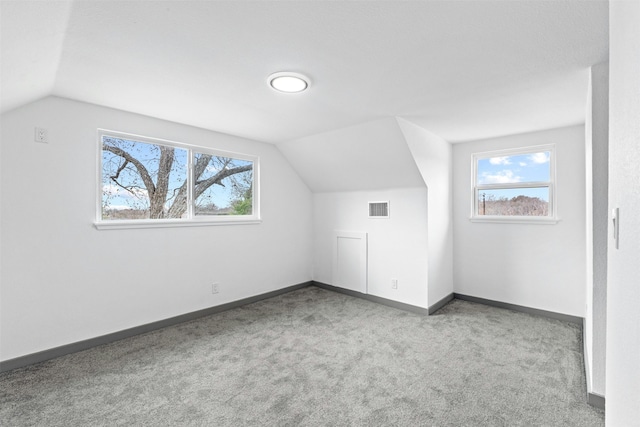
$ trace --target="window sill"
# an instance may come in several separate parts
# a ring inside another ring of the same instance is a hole
[[[164,228],[185,227],[213,226],[228,225],[245,225],[260,224],[262,219],[234,219],[226,218],[211,220],[212,219],[194,220],[177,219],[173,220],[124,220],[102,221],[94,222],[95,228],[99,230],[124,229]]]
[[[554,217],[523,217],[491,216],[474,216],[469,218],[470,222],[479,223],[498,223],[521,224],[538,224],[551,225],[556,224],[561,221],[560,218]]]

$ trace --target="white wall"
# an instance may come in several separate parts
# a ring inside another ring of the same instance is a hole
[[[584,317],[586,268],[585,258],[585,142],[584,125],[453,145],[454,243],[454,291],[457,293],[576,316]],[[556,143],[557,175],[557,211],[562,221],[554,225],[487,223],[472,223],[469,219],[471,208],[471,153],[536,145]]]
[[[319,193],[313,195],[314,217],[314,264],[313,279],[323,283],[332,284],[332,264],[334,237],[334,230],[364,232],[368,233],[368,293],[377,296],[424,308],[428,308],[427,283],[427,197],[425,188],[408,188],[371,191]],[[368,201],[390,201],[390,219],[368,219]],[[398,278],[398,289],[391,289],[391,278]]]
[[[585,344],[585,360],[588,392],[604,396],[605,391],[606,322],[607,235],[608,219],[608,105],[608,70],[609,64],[605,62],[591,67],[586,116],[585,131],[586,197],[586,279]]]
[[[404,135],[405,139],[428,190],[428,296],[429,304],[433,305],[453,292],[453,217],[452,203],[453,199],[452,188],[452,149],[451,144],[434,134],[404,119],[398,119],[398,123]]]
[[[2,115],[2,214],[1,339],[0,358],[4,360],[263,293],[311,280],[312,197],[310,192],[275,146],[115,110],[54,97],[50,97]],[[96,131],[98,127],[261,156],[261,210],[263,221],[260,225],[245,225],[98,231],[93,226],[96,202]],[[47,128],[50,143],[42,144],[33,142],[35,126]],[[211,292],[212,281],[220,282],[221,292],[213,296]]]
[[[609,182],[609,207],[620,209],[620,234],[619,249],[615,248],[612,236],[611,220],[609,220],[607,297],[606,412],[606,425],[612,427],[640,426],[640,220],[640,76],[640,1],[610,1],[610,65]]]

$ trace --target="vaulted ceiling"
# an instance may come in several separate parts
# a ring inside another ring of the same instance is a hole
[[[584,121],[589,66],[608,59],[608,3],[602,1],[203,1],[1,1],[1,102],[2,113],[51,94],[277,144],[388,117],[404,117],[451,142],[462,141],[574,124]],[[267,75],[282,70],[301,72],[312,78],[311,88],[305,93],[290,95],[275,92],[266,84]]]

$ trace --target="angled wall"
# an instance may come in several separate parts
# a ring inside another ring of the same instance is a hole
[[[404,119],[397,119],[398,123],[415,162],[427,187],[428,201],[427,225],[428,245],[428,296],[429,304],[433,305],[453,292],[453,216],[452,203],[453,199],[452,188],[452,149],[451,144],[434,134]]]
[[[604,397],[605,391],[606,322],[607,235],[608,219],[609,212],[608,201],[608,125],[609,118],[608,109],[608,63],[602,63],[591,67],[587,106],[585,129],[586,193],[586,245],[587,253],[585,331],[585,366],[587,374],[587,391]]]

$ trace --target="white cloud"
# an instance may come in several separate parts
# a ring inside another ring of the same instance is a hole
[[[483,184],[510,183],[515,183],[520,182],[522,178],[514,174],[513,170],[504,170],[491,174],[488,172],[483,173],[481,177],[480,183]]]
[[[147,190],[138,188],[132,188],[131,192],[113,184],[106,184],[102,186],[103,195],[118,196],[128,198],[134,197],[139,198],[148,198],[148,194]]]
[[[495,165],[507,165],[511,164],[510,158],[508,156],[504,156],[502,157],[494,157],[489,159],[490,164]]]
[[[135,209],[131,206],[123,205],[109,205],[108,204],[107,209],[112,210],[120,210]]]
[[[519,166],[523,167],[527,166],[527,163],[525,162],[519,162]]]
[[[534,163],[539,164],[543,164],[549,162],[549,156],[547,152],[542,152],[538,153],[535,153],[529,156],[529,159]]]

